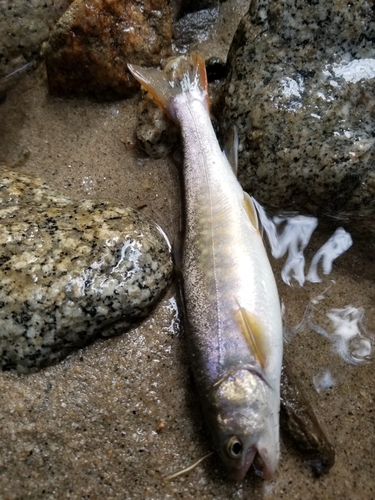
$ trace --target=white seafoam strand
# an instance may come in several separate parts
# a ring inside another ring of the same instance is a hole
[[[304,271],[305,263],[304,251],[309,242],[312,235],[318,224],[318,218],[311,216],[294,215],[292,216],[276,216],[271,219],[266,213],[262,206],[252,198],[257,210],[262,226],[268,238],[273,256],[278,259],[288,253],[287,258],[282,270],[282,277],[284,282],[289,285],[293,276],[302,287],[306,279],[312,282],[321,282],[317,270],[318,264],[322,259],[323,271],[324,275],[331,273],[333,261],[350,248],[353,242],[350,234],[342,228],[338,228],[325,244],[316,252],[311,262],[309,271],[306,276]],[[277,231],[284,223],[285,226],[282,232]]]
[[[327,275],[331,273],[333,261],[350,248],[353,242],[351,235],[341,227],[336,229],[334,233],[312,258],[308,272],[304,274],[305,262],[304,251],[309,242],[312,235],[318,224],[317,217],[296,215],[269,217],[261,205],[253,199],[263,228],[267,235],[273,257],[279,259],[287,253],[287,258],[282,270],[281,275],[284,282],[289,285],[294,277],[302,287],[306,280],[315,283],[322,281],[318,274],[318,264],[322,262],[323,273]],[[351,364],[358,364],[368,360],[372,351],[371,335],[366,330],[364,326],[364,312],[363,308],[350,305],[340,308],[331,309],[326,316],[331,320],[333,328],[331,333],[313,323],[312,318],[313,305],[315,305],[325,298],[325,292],[311,300],[299,325],[292,330],[297,333],[307,326],[315,332],[327,338],[332,342],[334,350],[347,362]],[[278,230],[285,224],[282,231]]]

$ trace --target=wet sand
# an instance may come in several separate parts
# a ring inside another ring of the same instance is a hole
[[[306,327],[299,334],[290,334],[287,349],[294,367],[335,447],[336,463],[327,475],[316,479],[287,439],[282,434],[281,459],[275,478],[264,482],[252,469],[243,483],[231,483],[215,456],[209,458],[191,472],[169,482],[164,481],[165,476],[184,468],[212,449],[190,371],[185,337],[180,329],[174,284],[152,315],[137,328],[119,337],[95,343],[71,355],[63,362],[32,375],[20,376],[9,372],[0,374],[0,499],[103,499],[172,499],[176,498],[225,499],[229,498],[248,499],[375,499],[375,409],[374,361],[353,365],[343,360],[333,348],[332,341]],[[0,108],[0,162],[17,171],[38,176],[62,193],[76,199],[108,198],[143,210],[163,227],[172,241],[176,240],[180,223],[180,196],[177,170],[169,157],[157,161],[143,157],[134,148],[133,136],[136,120],[136,97],[132,100],[100,104],[83,100],[57,100],[47,96],[44,68],[40,68],[11,92]],[[285,324],[289,331],[300,322],[310,301],[330,287],[312,311],[311,322],[332,332],[332,325],[325,315],[333,308],[342,308],[350,304],[364,309],[365,334],[374,344],[375,322],[375,237],[364,231],[354,237],[353,247],[335,262],[332,273],[319,284],[308,283],[302,289],[295,281],[290,288],[280,279],[280,270],[285,260],[272,261],[278,280],[280,296],[285,306]],[[314,253],[343,222],[333,220],[329,227],[315,232],[305,254],[309,263]],[[329,369],[333,387],[316,389],[314,385]]]

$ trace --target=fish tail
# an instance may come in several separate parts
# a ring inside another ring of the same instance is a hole
[[[169,62],[163,71],[153,68],[146,69],[136,65],[128,64],[129,70],[136,79],[154,98],[169,117],[174,121],[176,121],[173,110],[173,101],[176,96],[183,93],[197,93],[203,100],[208,111],[209,103],[207,78],[204,60],[196,53],[193,53],[188,56],[181,56],[174,59]]]

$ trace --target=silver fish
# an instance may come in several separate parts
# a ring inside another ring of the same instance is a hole
[[[184,146],[184,171],[186,222],[182,269],[188,340],[196,383],[207,422],[213,438],[214,446],[231,476],[237,480],[242,480],[258,452],[263,462],[263,476],[268,479],[276,471],[279,455],[279,427],[280,381],[282,354],[282,325],[279,299],[274,277],[259,230],[257,216],[251,197],[243,191],[229,162],[220,148],[210,120],[206,73],[203,60],[195,53],[187,57],[180,57],[171,63],[173,78],[158,70],[129,65],[132,74],[155,98],[166,112],[181,128]]]

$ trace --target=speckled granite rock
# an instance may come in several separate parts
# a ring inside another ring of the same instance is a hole
[[[250,11],[242,20],[234,38],[228,59],[231,70],[225,92],[224,129],[228,129],[234,122],[238,126],[240,141],[239,177],[245,188],[266,205],[284,209],[307,209],[311,211],[362,213],[375,212],[375,151],[374,140],[375,118],[375,32],[374,3],[361,0],[350,2],[339,0],[307,2],[303,0],[253,0]]]
[[[146,315],[165,290],[171,279],[172,266],[168,244],[157,226],[132,209],[117,207],[107,202],[86,201],[75,202],[51,192],[50,188],[38,180],[2,168],[0,186],[0,357],[2,369],[14,369],[23,372],[52,363],[64,357],[75,347],[84,345],[100,334],[108,336],[122,332],[133,323]]]
[[[72,0],[34,0],[31,2],[23,0],[14,0],[10,1],[0,0],[0,92],[3,87],[10,86],[13,80],[9,79],[2,82],[1,79],[38,57],[41,43],[47,39],[49,35],[49,31],[53,26],[54,23],[68,7]]]
[[[218,21],[219,12],[218,8],[208,8],[203,10],[199,10],[196,12],[192,12],[185,15],[175,22],[173,27],[174,41],[174,51],[182,54],[187,52],[190,45],[197,41],[200,43],[209,38],[214,28]]]
[[[50,93],[58,96],[81,95],[93,95],[100,98],[125,96],[138,85],[127,70],[127,63],[131,62],[146,66],[157,66],[161,59],[170,55],[172,30],[168,0],[151,0],[147,1],[125,0],[75,0],[59,21],[44,48],[44,56],[47,68],[49,88]]]

